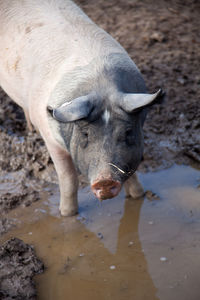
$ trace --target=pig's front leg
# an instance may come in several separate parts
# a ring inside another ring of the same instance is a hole
[[[124,183],[124,186],[127,198],[128,197],[130,197],[134,199],[139,198],[144,196],[144,191],[142,186],[138,180],[137,176],[138,175],[134,174]]]
[[[55,168],[57,172],[59,182],[60,192],[60,206],[59,208],[62,216],[71,216],[75,215],[78,211],[78,203],[77,199],[78,187],[78,177],[73,163],[70,154],[60,147],[56,146],[58,145],[53,145],[46,142],[47,146],[48,149],[55,166]]]

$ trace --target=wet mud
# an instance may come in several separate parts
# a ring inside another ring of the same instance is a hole
[[[94,2],[87,0],[76,1],[94,21],[108,32],[121,43],[141,70],[149,91],[153,92],[161,86],[166,93],[165,103],[150,110],[145,125],[145,142],[144,159],[139,168],[139,172],[148,172],[166,169],[175,163],[192,165],[200,169],[200,78],[198,66],[200,59],[199,47],[200,43],[200,2],[195,0],[181,1],[137,1],[128,0],[112,1],[98,0]],[[39,217],[46,215],[46,206],[42,212],[41,201],[47,203],[57,188],[57,179],[52,162],[43,141],[38,133],[28,131],[22,110],[0,89],[0,246],[5,247],[6,238],[11,238],[16,230],[24,223],[15,211],[21,210],[23,215],[34,206]],[[147,274],[153,263],[147,266],[142,253],[141,255],[144,265],[140,264],[145,271],[140,273],[139,268],[131,271],[128,266],[130,262],[129,259],[123,273],[128,283],[121,281],[120,287],[127,296],[135,297],[128,288],[133,284],[128,278],[128,273],[135,272],[141,280],[139,285],[141,289],[140,293],[144,288],[142,281],[148,282],[151,296],[157,299],[155,287],[152,283],[155,278]],[[77,240],[87,224],[84,214],[80,212],[80,219],[76,228],[77,219],[63,220],[69,228],[67,235],[79,250]],[[146,198],[150,206],[163,204],[162,197],[154,187],[154,181],[146,187]],[[81,279],[77,281],[76,276],[72,274],[73,282],[83,288],[87,275],[102,269],[96,258],[92,258],[98,266],[94,271],[89,270],[84,274],[83,267]],[[22,233],[20,238],[28,243],[36,245],[36,253],[40,253],[45,262],[44,252],[48,250],[29,236],[29,240]],[[54,204],[50,203],[48,214],[52,215],[46,225],[57,222],[59,218],[56,214],[58,203]],[[100,228],[93,234],[89,231],[84,234],[98,240],[92,247],[99,247],[99,242],[106,239]],[[98,292],[97,285],[101,286],[103,279],[99,277],[98,282],[92,281],[91,286],[85,289],[85,295],[96,289],[95,298],[102,294]],[[65,276],[72,267],[72,260],[69,254],[69,261],[66,257],[64,267],[60,267],[59,277]],[[39,291],[45,288],[47,283],[43,282],[42,276],[37,281]],[[85,200],[87,205],[82,208],[89,213],[92,205]],[[121,252],[126,258],[126,252],[133,246],[130,244],[128,248],[124,248]],[[34,272],[30,274],[30,291],[33,290],[32,279]],[[112,245],[114,231],[109,237],[107,242]],[[113,293],[106,299],[117,299],[113,288]],[[164,298],[161,291],[158,299],[172,299],[174,298]],[[135,299],[146,299],[141,294]],[[174,192],[174,198],[183,199]],[[138,227],[136,226],[133,235],[137,235]],[[1,296],[5,294],[0,285]],[[187,197],[191,204],[190,191]],[[82,245],[86,242],[88,238],[83,238]],[[142,246],[138,246],[137,251],[141,252]],[[122,217],[123,209],[117,213]],[[161,179],[155,177],[159,185]],[[170,221],[166,218],[166,228]],[[141,211],[129,208],[134,216],[134,210]],[[112,260],[110,255],[105,254],[109,257],[108,261]],[[13,260],[16,254],[13,249]],[[119,207],[121,202],[115,201]],[[60,232],[60,224],[56,230]],[[138,245],[141,237],[137,237]],[[88,264],[87,258],[83,266]],[[112,229],[111,222],[107,225]],[[193,296],[192,300],[200,299]],[[177,280],[177,286],[182,286]],[[106,290],[109,294],[109,284]],[[58,295],[56,299],[63,299]],[[181,226],[177,221],[176,226]],[[193,209],[190,215],[194,215]],[[197,219],[193,219],[196,225]],[[71,234],[76,232],[75,237]],[[157,228],[157,232],[162,232]],[[156,261],[152,258],[152,263]],[[139,216],[135,219],[139,220]]]
[[[0,247],[0,299],[4,300],[15,299],[35,299],[36,295],[35,285],[32,279],[34,275],[38,274],[42,272],[44,268],[43,263],[38,259],[36,257],[32,246],[25,244],[22,240],[15,238],[11,238]]]

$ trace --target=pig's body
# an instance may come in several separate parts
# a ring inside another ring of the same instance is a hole
[[[109,131],[109,123],[111,119],[116,99],[121,99],[122,93],[146,93],[145,84],[137,68],[125,51],[113,38],[97,26],[71,1],[61,0],[26,0],[22,1],[12,0],[0,0],[0,84],[10,97],[23,108],[28,122],[33,124],[39,131],[45,141],[56,168],[58,174],[61,193],[61,199],[60,210],[63,215],[71,215],[77,212],[77,195],[78,181],[74,163],[78,165],[75,154],[77,146],[73,137],[74,130],[73,126],[84,125],[84,121],[94,111],[94,107],[88,110],[91,105],[88,101],[83,109],[79,107],[77,110],[85,111],[86,106],[88,111],[71,118],[62,118],[62,112],[55,110],[65,103],[70,103],[84,95],[83,102],[87,100],[95,102],[95,107],[101,107],[101,120],[103,120],[104,132]],[[99,196],[99,186],[95,187],[95,194],[103,199],[115,196],[119,191],[124,180],[113,178],[112,174],[116,169],[116,165],[106,157],[105,162],[101,162],[102,169],[96,165],[96,169],[99,173],[95,175],[94,169],[89,179],[92,185],[104,180],[102,186],[109,192],[104,191],[104,196]],[[148,104],[155,99],[155,94],[153,98],[136,107]],[[138,117],[143,121],[145,113]],[[142,140],[139,146],[142,153]],[[100,119],[99,115],[92,122]],[[121,110],[118,115],[124,116]],[[139,153],[138,160],[142,159]],[[123,173],[120,167],[119,172]],[[50,114],[51,110],[54,117]]]
[[[7,0],[8,1],[0,0],[0,45],[1,49],[0,54],[0,77],[1,85],[9,95],[16,102],[25,110],[30,117],[31,121],[36,127],[40,128],[38,121],[38,113],[41,113],[42,118],[46,118],[46,108],[50,95],[58,81],[67,73],[73,70],[77,67],[87,66],[93,59],[115,52],[123,53],[124,49],[108,35],[94,24],[73,2],[64,0],[58,0],[54,1],[48,0],[29,0],[25,1]]]

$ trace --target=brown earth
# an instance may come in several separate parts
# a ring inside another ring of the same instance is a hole
[[[0,299],[4,300],[15,299],[19,300],[26,299],[35,299],[36,295],[35,287],[34,283],[32,279],[34,275],[42,272],[44,268],[43,263],[36,257],[32,246],[26,244],[22,241],[16,238],[12,238],[0,247]]]
[[[166,100],[163,105],[152,108],[148,115],[145,125],[145,143],[144,160],[140,167],[141,172],[165,168],[175,163],[193,164],[199,168],[200,164],[200,75],[199,71],[200,57],[200,4],[198,0],[172,1],[157,0],[153,1],[147,0],[142,1],[136,0],[111,1],[99,0],[94,1],[86,0],[77,0],[77,2],[94,21],[108,32],[124,46],[141,71],[150,92],[154,92],[161,86],[166,93]],[[36,132],[28,132],[22,110],[6,96],[4,92],[0,89],[0,184],[8,187],[11,181],[16,181],[20,173],[20,185],[18,184],[17,192],[6,188],[0,190],[0,213],[5,215],[0,221],[0,234],[12,227],[12,221],[8,220],[5,213],[11,209],[21,204],[28,205],[40,198],[38,189],[37,191],[33,182],[38,182],[42,189],[45,181],[56,182],[52,163],[43,141]]]

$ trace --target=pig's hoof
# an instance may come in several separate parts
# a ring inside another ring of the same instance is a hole
[[[138,180],[137,176],[138,175],[134,174],[124,183],[125,193],[126,191],[126,196],[131,198],[134,199],[142,198],[144,195],[144,191],[142,186]]]
[[[62,216],[73,216],[77,214],[78,212],[78,208],[77,207],[73,208],[61,208],[60,206],[60,212]]]
[[[143,197],[145,193],[144,192],[143,188],[138,182],[136,185],[126,186],[125,187],[126,196],[131,198],[134,199],[138,199]]]

